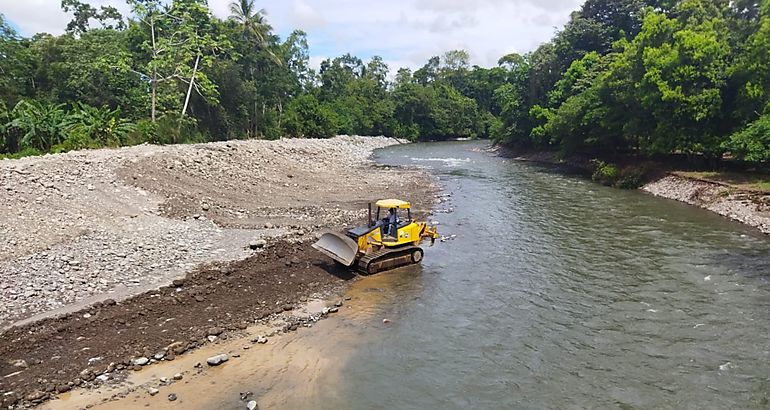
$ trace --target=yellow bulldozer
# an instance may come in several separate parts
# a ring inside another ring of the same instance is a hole
[[[368,204],[369,217],[367,225],[355,227],[344,234],[329,232],[324,233],[312,247],[348,267],[354,267],[362,273],[371,274],[398,267],[418,263],[422,260],[424,252],[419,245],[424,238],[431,238],[431,246],[438,237],[437,228],[428,226],[428,222],[419,222],[412,219],[410,202],[395,199],[385,199],[376,202],[376,218],[372,218],[372,203]],[[380,218],[383,209],[387,213],[384,218]]]

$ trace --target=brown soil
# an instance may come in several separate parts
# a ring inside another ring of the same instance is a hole
[[[224,338],[269,315],[290,309],[311,297],[319,297],[338,291],[355,276],[309,248],[309,243],[293,244],[278,242],[251,258],[242,261],[205,267],[191,273],[181,282],[139,295],[118,303],[109,300],[69,315],[47,319],[21,327],[11,328],[0,336],[0,379],[0,400],[3,409],[11,406],[24,407],[47,400],[59,392],[67,391],[75,386],[91,384],[97,375],[107,372],[113,377],[134,367],[131,360],[140,357],[152,358],[156,353],[164,353],[164,360],[173,360],[174,356],[207,343],[207,335],[222,331],[218,338]]]

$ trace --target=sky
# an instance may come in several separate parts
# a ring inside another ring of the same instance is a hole
[[[557,29],[561,28],[568,19],[571,11],[578,9],[583,0],[392,0],[368,1],[338,0],[286,0],[270,2],[257,0],[257,6],[267,11],[267,20],[283,39],[296,28],[307,32],[312,65],[316,67],[324,59],[350,53],[366,60],[375,55],[381,56],[394,72],[399,67],[419,68],[431,57],[453,49],[464,49],[470,52],[471,64],[487,67],[494,66],[500,57],[511,52],[526,53],[551,38]],[[39,32],[62,34],[70,17],[60,9],[60,0],[0,0],[0,11],[22,35],[29,36]],[[208,0],[209,5],[215,15],[222,18],[227,18],[229,0]],[[128,16],[129,12],[124,0],[85,0],[92,5],[113,5]]]

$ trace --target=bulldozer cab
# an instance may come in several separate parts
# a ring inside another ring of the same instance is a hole
[[[370,226],[379,226],[381,230],[381,236],[383,241],[396,241],[399,236],[398,230],[408,225],[412,222],[411,214],[410,203],[395,199],[384,199],[376,202],[377,209],[376,214],[376,218],[373,222],[370,217]]]

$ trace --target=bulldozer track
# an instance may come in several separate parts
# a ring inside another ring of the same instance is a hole
[[[415,246],[408,246],[392,249],[385,248],[362,257],[357,262],[357,268],[361,273],[368,274],[373,274],[381,271],[418,263],[421,261],[423,254],[422,248]]]

